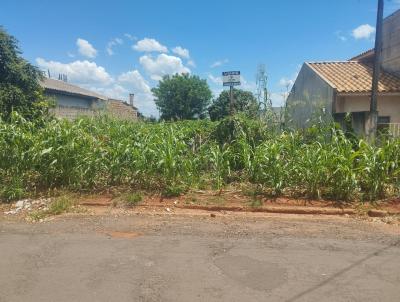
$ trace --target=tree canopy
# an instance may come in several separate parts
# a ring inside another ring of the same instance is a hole
[[[241,112],[251,117],[255,117],[258,113],[259,107],[257,100],[251,92],[238,89],[233,89],[234,103],[234,111],[237,113]],[[211,120],[219,120],[229,115],[230,113],[230,94],[228,90],[224,90],[213,102],[209,109],[208,109]]]
[[[156,97],[155,102],[161,114],[160,119],[167,120],[199,119],[207,117],[207,108],[210,103],[212,96],[212,94],[206,80],[201,79],[197,76],[186,74],[177,74],[172,76],[166,76],[159,82],[158,86],[152,89],[153,94]]]
[[[38,69],[23,58],[22,58],[17,39],[6,32],[3,27],[0,27],[0,119],[9,120],[12,111],[16,111],[26,118],[30,119],[35,118],[46,110],[48,105],[44,98],[42,89],[39,83],[42,77],[41,73]]]

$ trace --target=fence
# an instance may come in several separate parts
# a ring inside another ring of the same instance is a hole
[[[400,137],[400,123],[379,123],[378,126],[378,130],[385,131],[385,133],[389,133],[391,136],[396,137]]]

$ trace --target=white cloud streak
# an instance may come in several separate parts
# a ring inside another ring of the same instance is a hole
[[[227,59],[222,59],[224,60],[220,60],[216,61],[209,66],[212,68],[214,68],[219,67],[229,62],[229,60]]]
[[[107,54],[111,56],[114,55],[114,51],[113,48],[118,45],[122,45],[123,44],[123,40],[120,38],[114,38],[114,39],[108,42],[106,49]]]

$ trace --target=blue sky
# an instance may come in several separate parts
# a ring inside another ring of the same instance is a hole
[[[377,0],[326,0],[236,1],[212,0],[192,1],[186,0],[154,1],[73,1],[36,1],[2,0],[0,12],[0,24],[19,40],[24,57],[44,70],[49,69],[53,77],[57,78],[59,72],[68,75],[69,81],[111,96],[126,100],[129,92],[136,93],[136,104],[145,115],[157,114],[150,90],[165,73],[190,72],[208,80],[215,95],[223,89],[220,81],[221,71],[240,70],[243,76],[243,89],[255,91],[255,77],[258,63],[265,64],[269,78],[268,87],[274,104],[278,106],[282,102],[285,85],[293,82],[302,63],[306,61],[345,60],[361,52],[373,47]],[[400,0],[385,0],[385,16],[400,8]]]

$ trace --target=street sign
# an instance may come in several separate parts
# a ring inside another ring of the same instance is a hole
[[[228,72],[224,72],[222,73],[223,79],[223,86],[237,86],[241,84],[240,79],[240,71],[230,71]]]

